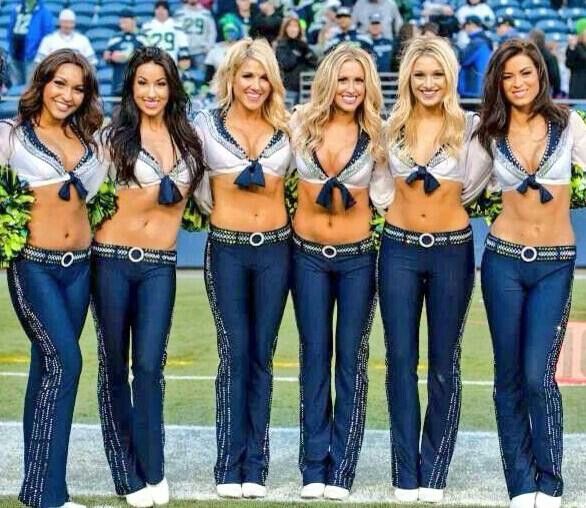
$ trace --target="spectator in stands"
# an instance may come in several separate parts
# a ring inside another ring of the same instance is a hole
[[[336,13],[336,21],[338,25],[339,32],[326,42],[325,42],[324,48],[326,53],[342,42],[348,42],[367,51],[372,54],[372,45],[368,37],[362,34],[359,34],[353,26],[351,10],[347,7],[340,7]]]
[[[0,48],[0,94],[4,94],[11,86],[8,58],[6,51],[2,48]]]
[[[55,24],[54,17],[41,0],[24,0],[11,11],[7,30],[8,52],[12,61],[12,84],[20,85],[25,83],[31,75],[34,65],[34,60],[41,42],[43,38],[54,30]]]
[[[307,37],[309,45],[314,45],[314,51],[320,54],[323,54],[323,49],[329,40],[333,38],[340,30],[336,21],[336,10],[342,6],[340,0],[328,0],[322,4],[323,8],[314,19],[308,30]]]
[[[418,35],[419,31],[418,27],[414,24],[410,23],[405,23],[399,31],[397,39],[393,45],[393,53],[391,57],[391,72],[398,72],[402,55],[413,38]]]
[[[61,49],[71,49],[77,51],[81,54],[93,65],[97,65],[98,61],[90,42],[88,38],[75,30],[76,18],[75,13],[70,9],[64,9],[60,12],[58,24],[59,29],[50,34],[45,36],[41,42],[34,61],[38,63],[54,51]]]
[[[519,34],[515,28],[515,22],[512,16],[505,15],[503,16],[499,16],[496,20],[495,30],[498,40],[499,45],[509,39],[519,37]]]
[[[206,75],[205,79],[206,83],[210,82],[221,64],[230,46],[244,37],[244,29],[237,15],[230,13],[223,15],[219,23],[223,40],[216,43],[207,55],[204,62],[206,66]]]
[[[294,104],[298,103],[299,96],[300,74],[304,71],[315,69],[317,63],[317,59],[305,40],[302,26],[298,17],[291,15],[284,19],[279,36],[277,40],[276,51],[276,55],[285,88],[288,101]]]
[[[137,33],[134,15],[129,9],[125,9],[120,12],[119,24],[120,32],[113,36],[109,41],[106,49],[103,54],[103,60],[111,65],[113,69],[112,82],[112,95],[122,95],[123,77],[127,64],[135,50],[144,46],[147,44],[145,39],[141,34]]]
[[[158,47],[168,52],[176,63],[180,56],[189,55],[188,40],[186,35],[182,28],[171,16],[169,4],[166,0],[157,0],[154,9],[154,18],[144,24],[142,28],[148,43],[148,45]]]
[[[249,35],[253,38],[257,38],[264,37],[271,45],[278,36],[283,19],[282,6],[276,7],[276,0],[257,0],[258,10],[253,12],[250,27]]]
[[[438,36],[439,34],[439,26],[438,24],[434,22],[429,21],[421,25],[420,29],[421,35],[426,36]]]
[[[258,8],[256,4],[252,5],[251,0],[236,0],[236,14],[240,20],[243,30],[243,37],[249,36],[251,21],[253,14]]]
[[[393,41],[389,38],[383,35],[382,16],[378,13],[371,14],[368,28],[368,32],[376,59],[377,72],[390,72],[391,64],[391,58],[393,50]]]
[[[556,57],[546,46],[546,42],[545,33],[538,29],[533,29],[529,34],[529,39],[535,43],[544,59],[546,66],[550,88],[553,97],[559,97],[561,94],[561,82],[559,65]]]
[[[381,17],[381,24],[383,36],[390,39],[395,37],[403,23],[403,19],[394,0],[357,0],[353,7],[352,14],[353,21],[358,30],[363,33],[367,32],[369,27],[371,14],[378,13]]]
[[[461,68],[459,76],[458,91],[461,97],[466,98],[476,98],[481,96],[484,74],[488,64],[492,50],[492,43],[484,31],[481,19],[476,16],[469,16],[464,23],[464,29],[469,39],[469,41],[460,54],[460,62]]]
[[[176,14],[177,21],[182,27],[188,38],[192,72],[190,73],[200,83],[204,81],[205,73],[205,65],[204,63],[206,55],[211,49],[216,42],[217,36],[216,23],[209,9],[203,6],[202,0],[188,0],[179,9]]]
[[[423,7],[422,16],[425,21],[434,23],[438,25],[438,35],[449,38],[459,31],[460,24],[455,16],[454,10],[448,0],[427,0],[423,2]]]
[[[491,7],[484,2],[484,0],[467,0],[466,5],[461,6],[456,12],[456,16],[461,26],[465,24],[466,19],[472,16],[475,16],[480,19],[482,25],[486,27],[492,27],[495,22],[495,15]]]
[[[586,99],[586,18],[581,18],[576,23],[576,36],[570,36],[568,40],[568,46],[566,52],[566,65],[571,72],[569,91],[569,97],[573,99]]]

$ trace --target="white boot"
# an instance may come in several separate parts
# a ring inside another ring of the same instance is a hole
[[[267,490],[265,486],[255,483],[250,482],[246,482],[242,484],[242,497],[249,499],[259,498],[263,498],[267,495]]]
[[[327,485],[324,490],[324,498],[331,500],[342,501],[349,497],[350,493],[349,489],[344,488],[336,486]]]
[[[535,503],[535,508],[561,508],[561,497],[557,497],[551,496],[541,492],[538,492],[536,496]]]
[[[226,498],[242,498],[242,485],[235,483],[228,483],[226,484],[220,484],[216,485],[216,490],[219,497]]]
[[[519,495],[512,498],[510,504],[510,508],[535,508],[536,492],[531,492],[533,493],[528,493]]]
[[[127,504],[133,507],[138,508],[148,508],[153,506],[154,502],[149,488],[148,486],[129,494],[125,496]]]
[[[303,499],[315,499],[320,498],[324,496],[325,484],[323,483],[309,483],[311,484],[304,485],[301,490],[300,497]]]
[[[418,500],[419,489],[407,489],[395,488],[394,495],[397,500],[401,502],[413,502]]]
[[[153,501],[155,505],[166,505],[169,501],[169,486],[165,477],[163,480],[157,484],[154,485],[148,484],[147,485],[150,491]]]
[[[443,499],[443,493],[444,493],[443,489],[439,489],[427,488],[419,487],[418,497],[419,501],[431,503],[440,503]]]

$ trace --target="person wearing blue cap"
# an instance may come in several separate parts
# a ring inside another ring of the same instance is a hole
[[[347,42],[356,47],[358,47],[372,54],[372,45],[368,37],[365,35],[358,33],[353,25],[352,16],[352,11],[347,7],[341,6],[336,11],[336,20],[339,30],[334,36],[324,44],[325,54],[332,50],[338,45],[343,42]]]
[[[463,26],[465,31],[469,38],[469,41],[460,54],[460,63],[461,67],[458,84],[458,92],[462,98],[473,98],[480,97],[482,89],[482,85],[485,71],[492,52],[492,44],[485,32],[482,21],[477,15],[471,15],[465,19]]]
[[[373,13],[369,18],[368,33],[376,59],[377,72],[390,72],[391,60],[393,49],[393,41],[383,34],[382,16],[378,13]]]

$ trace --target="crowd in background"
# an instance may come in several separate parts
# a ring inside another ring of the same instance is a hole
[[[209,96],[209,83],[230,45],[245,37],[265,37],[275,49],[290,103],[298,101],[301,72],[315,69],[321,58],[340,42],[351,42],[371,53],[379,72],[397,72],[405,43],[419,33],[430,33],[448,37],[456,51],[461,66],[458,87],[459,95],[464,98],[480,98],[484,74],[491,54],[498,45],[513,37],[521,36],[531,38],[540,49],[547,64],[549,79],[554,96],[586,100],[586,17],[569,19],[562,38],[549,37],[550,31],[528,26],[526,20],[516,16],[517,0],[498,0],[498,9],[493,10],[485,0],[422,0],[360,0],[187,0],[181,5],[171,5],[165,0],[155,1],[152,19],[140,22],[131,6],[119,10],[118,31],[110,37],[104,50],[96,51],[92,42],[76,25],[75,5],[60,10],[56,24],[54,16],[42,0],[24,0],[12,6],[6,32],[7,49],[3,56],[2,91],[11,93],[11,86],[24,85],[38,61],[53,51],[63,48],[78,49],[95,67],[111,67],[111,87],[105,95],[120,95],[124,68],[134,49],[153,44],[169,52],[178,65],[185,88],[190,96]],[[586,0],[551,0],[550,9],[574,8],[578,15],[586,13]],[[526,11],[532,5],[542,8],[544,0],[524,0]],[[554,19],[552,27],[562,22]],[[6,5],[0,12],[6,13]]]

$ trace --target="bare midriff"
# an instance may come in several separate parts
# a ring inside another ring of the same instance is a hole
[[[210,179],[214,204],[210,220],[213,226],[224,229],[246,232],[265,232],[281,228],[287,224],[288,219],[285,207],[284,186],[283,178],[265,174],[265,187],[252,186],[248,189],[243,189],[234,184],[236,174],[217,175]]]
[[[58,195],[59,190],[63,183],[59,183],[33,188],[35,200],[31,212],[31,219],[28,226],[29,230],[28,244],[35,247],[51,250],[80,250],[88,248],[91,242],[91,232],[85,202],[79,198],[75,189],[71,187],[69,201],[62,200]]]
[[[349,208],[345,208],[340,191],[334,187],[331,210],[316,203],[316,199],[323,185],[300,181],[298,187],[298,205],[293,224],[295,232],[304,239],[326,245],[337,245],[358,242],[370,237],[370,225],[371,213],[367,188],[348,188],[357,204]]]
[[[177,236],[187,198],[173,205],[162,205],[158,204],[159,184],[146,187],[119,188],[117,193],[118,197],[118,209],[112,219],[106,221],[98,230],[95,235],[95,239],[98,243],[128,246],[159,250],[173,250],[176,246]],[[184,197],[187,192],[187,186],[178,186]]]
[[[402,178],[395,178],[395,196],[385,216],[385,220],[392,225],[405,230],[424,233],[444,232],[465,229],[469,223],[469,217],[461,202],[462,183],[446,180],[439,180],[440,186],[431,193],[425,194],[422,181],[417,181],[410,185]]]
[[[546,203],[541,203],[539,192],[529,189],[526,194],[522,194],[515,190],[503,192],[503,210],[492,226],[491,233],[498,238],[514,243],[530,246],[539,246],[572,245],[576,242],[570,219],[570,190],[568,185],[551,185],[546,188],[552,194],[553,199]]]

